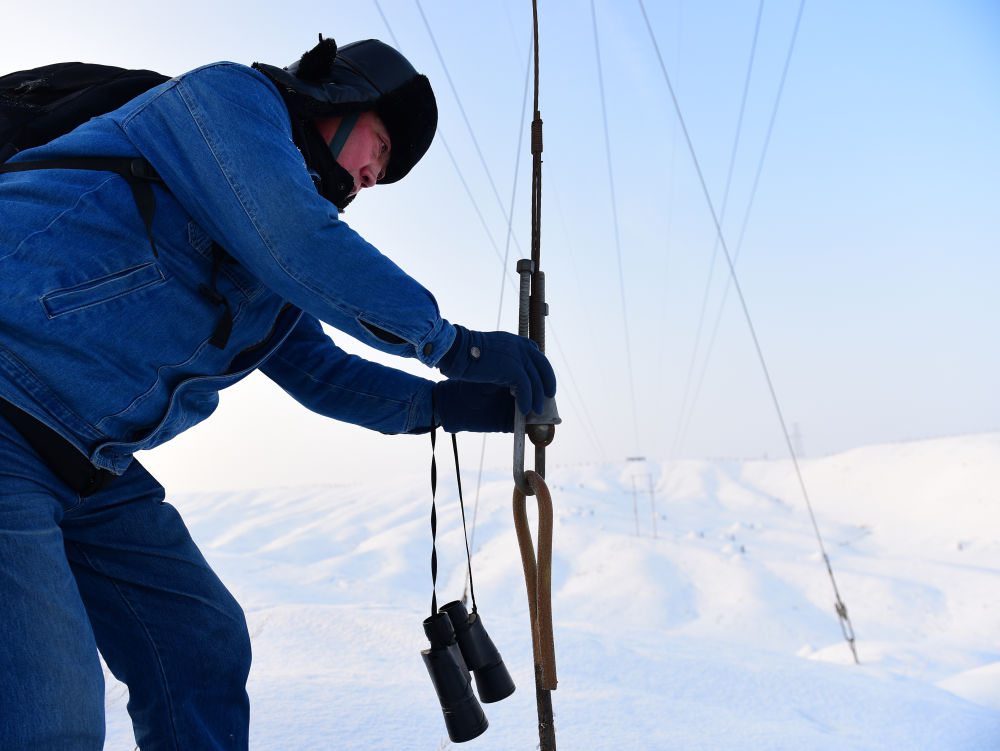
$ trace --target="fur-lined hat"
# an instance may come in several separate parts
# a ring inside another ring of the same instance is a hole
[[[253,67],[261,71],[279,88],[293,117],[301,122],[374,110],[386,126],[391,142],[390,160],[381,183],[393,183],[404,177],[423,156],[433,140],[437,123],[436,101],[428,79],[417,72],[405,57],[393,48],[376,39],[361,40],[338,48],[334,40],[320,36],[320,42],[296,62],[284,68],[255,63]]]

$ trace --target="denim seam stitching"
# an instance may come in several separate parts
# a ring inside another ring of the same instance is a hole
[[[172,696],[169,690],[164,667],[155,641],[148,629],[145,622],[138,613],[115,579],[104,572],[87,554],[77,542],[67,541],[67,545],[71,545],[93,570],[106,578],[140,627],[153,651],[159,671],[160,682],[167,708],[170,726],[173,732],[173,745],[175,749],[179,748],[178,733],[175,724],[175,715]]]
[[[60,211],[43,227],[33,232],[21,239],[13,249],[6,255],[0,256],[0,260],[4,260],[20,252],[24,245],[37,236],[48,232],[50,228],[58,222],[67,214],[77,209],[84,199],[97,192],[114,179],[117,175],[113,174],[109,174],[107,178],[91,188],[86,190],[78,195],[72,206],[69,206]]]

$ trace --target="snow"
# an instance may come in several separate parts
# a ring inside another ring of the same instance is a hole
[[[811,749],[976,751],[1000,748],[1000,433],[873,446],[799,462],[823,541],[856,634],[860,665],[855,665],[835,615],[833,590],[791,461],[681,461],[557,467],[558,445],[550,449],[548,482],[556,509],[552,585],[559,686],[552,694],[558,747],[566,749]],[[427,646],[420,623],[430,611],[430,492],[428,475],[385,472],[369,485],[265,489],[249,492],[184,494],[172,498],[210,561],[246,609],[253,650],[251,749],[450,749],[436,695],[418,653]],[[519,687],[509,699],[484,706],[491,727],[465,746],[472,751],[538,747],[527,599],[510,509],[512,481],[505,472],[485,472],[479,496],[473,547],[474,584],[480,615]],[[438,451],[439,603],[462,596],[465,578],[461,520],[448,452]],[[124,688],[108,677],[108,750],[133,749]],[[475,471],[462,476],[471,523],[476,487]],[[472,442],[462,439],[463,455],[472,456]]]

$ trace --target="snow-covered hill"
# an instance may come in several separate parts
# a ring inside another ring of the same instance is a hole
[[[888,750],[983,751],[1000,747],[1000,433],[867,447],[801,464],[822,538],[855,631],[861,666],[855,666],[834,612],[834,594],[797,480],[789,461],[690,461],[550,468],[548,480],[555,506],[553,596],[559,687],[552,695],[558,745],[564,749]],[[184,495],[173,498],[208,557],[246,609],[253,641],[251,748],[256,750],[323,749],[438,749],[450,747],[434,691],[418,653],[427,646],[420,623],[430,610],[430,490],[427,476],[381,477],[372,484]],[[480,614],[519,687],[513,696],[485,707],[491,728],[464,746],[472,750],[533,749],[538,744],[526,594],[511,516],[511,482],[506,473],[486,473],[480,490],[473,544],[475,588]],[[461,519],[447,452],[439,452],[439,602],[462,596],[465,580]],[[108,679],[108,750],[133,749],[124,688]],[[477,477],[464,473],[468,512],[472,520]]]

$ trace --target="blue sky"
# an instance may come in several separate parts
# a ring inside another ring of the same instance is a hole
[[[788,426],[808,457],[871,443],[1000,429],[1000,357],[997,346],[1000,231],[996,217],[1000,148],[1000,6],[993,2],[717,2],[645,2],[645,8],[729,250]],[[655,458],[785,456],[784,441],[745,319],[731,289],[721,309],[727,267],[716,246],[714,224],[638,2],[575,1],[541,3],[541,112],[545,123],[542,260],[551,308],[549,353],[560,376],[559,409],[564,418],[549,463],[614,460],[638,453]],[[16,6],[0,59],[5,71],[73,58],[176,73],[217,59],[290,63],[322,33],[342,41],[392,37],[435,86],[441,113],[439,138],[408,180],[363,195],[344,218],[434,292],[447,319],[477,328],[496,328],[510,205],[514,196],[507,277],[528,249],[530,156],[521,115],[530,47],[530,3],[391,0],[297,4],[295,12],[260,2],[148,4],[100,1]],[[347,481],[389,460],[422,466],[428,451],[423,439],[383,437],[313,418],[262,379],[252,379],[225,394],[218,416],[145,460],[165,480],[181,487],[275,484],[328,481],[331,465]],[[728,177],[758,12],[761,20],[731,181]],[[761,158],[799,8],[801,21],[763,162]],[[508,439],[492,438],[485,452],[490,467],[507,463]],[[515,329],[512,287],[507,286],[499,326]],[[463,438],[466,465],[477,463],[480,440]],[[606,107],[601,107],[596,49],[599,45]],[[335,333],[337,344],[369,356],[363,347]],[[416,363],[393,362],[413,372],[433,376]],[[276,438],[259,435],[262,421]]]

